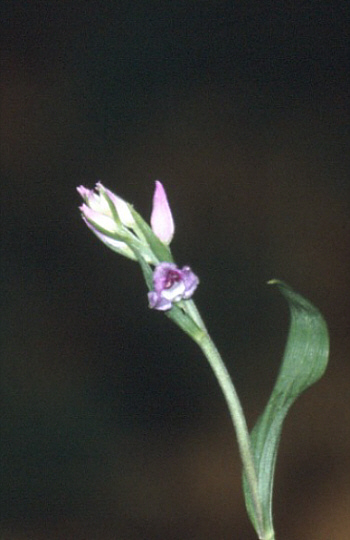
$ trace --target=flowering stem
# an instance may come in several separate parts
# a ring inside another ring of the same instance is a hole
[[[165,191],[161,183],[157,180],[154,194],[151,221],[151,228],[134,209],[131,205],[104,187],[100,182],[93,191],[81,186],[77,188],[84,202],[80,208],[84,220],[95,235],[111,249],[131,259],[137,260],[140,264],[149,290],[148,297],[150,307],[164,312],[198,344],[206,357],[214,373],[224,395],[236,433],[245,476],[245,491],[249,496],[249,512],[260,540],[274,540],[273,530],[267,529],[260,496],[257,474],[248,429],[240,402],[231,378],[215,345],[211,339],[203,321],[191,298],[200,281],[187,265],[180,269],[175,265],[169,246],[174,233],[174,223]]]
[[[264,525],[263,514],[258,489],[258,484],[253,456],[248,429],[242,407],[234,385],[220,354],[206,329],[195,305],[192,301],[188,301],[188,310],[195,318],[197,322],[201,321],[201,325],[203,332],[196,340],[199,346],[206,357],[212,369],[222,391],[228,407],[229,411],[236,433],[241,458],[254,505],[257,530],[260,540],[274,540],[274,536],[270,536],[271,532],[264,531]]]

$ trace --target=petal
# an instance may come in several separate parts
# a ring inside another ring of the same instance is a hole
[[[186,299],[190,298],[193,294],[197,287],[199,283],[199,279],[192,271],[189,266],[186,266],[182,268],[182,276],[183,282],[185,286],[185,291],[182,298]]]
[[[176,271],[177,267],[175,263],[162,262],[157,265],[154,271],[153,276],[153,282],[155,291],[160,292],[164,289],[165,283],[167,280],[168,273],[171,271]]]
[[[172,305],[171,301],[168,300],[163,298],[155,292],[153,291],[152,291],[148,293],[149,307],[153,309],[156,309],[161,311],[165,311],[171,309]]]
[[[124,242],[113,239],[105,235],[96,229],[91,222],[89,222],[83,215],[83,219],[92,232],[108,247],[112,250],[116,252],[133,260],[136,260],[136,257],[133,252]]]
[[[174,223],[172,215],[165,190],[161,182],[157,180],[153,197],[153,204],[150,222],[153,231],[162,242],[169,245],[174,235]]]
[[[89,207],[97,212],[107,214],[111,214],[107,201],[100,195],[100,187],[103,187],[102,184],[97,184],[96,187],[97,192],[93,190],[88,189],[83,186],[79,186],[77,189],[78,192]]]
[[[85,202],[87,202],[89,198],[91,192],[92,191],[88,189],[81,185],[76,188],[81,197],[83,198]]]
[[[99,182],[96,186],[99,191],[106,195],[110,200],[114,206],[116,210],[120,220],[122,224],[128,227],[132,227],[135,222],[127,202],[106,188]]]
[[[162,298],[166,299],[172,302],[176,302],[184,298],[186,291],[185,285],[183,281],[178,281],[180,282],[176,282],[169,288],[165,288],[162,290],[160,294]]]
[[[93,209],[85,204],[79,206],[82,213],[86,220],[97,226],[103,228],[107,232],[114,233],[118,231],[115,221],[110,217]]]

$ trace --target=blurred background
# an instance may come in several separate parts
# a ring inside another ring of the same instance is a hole
[[[2,246],[1,489],[1,540],[200,540],[252,540],[256,538],[244,509],[237,446],[223,398],[200,350],[162,314],[148,309],[144,282],[138,265],[112,253],[92,235],[80,219],[77,185],[92,187],[98,180],[130,202],[148,219],[155,179],[165,184],[177,225],[172,247],[178,264],[189,264],[201,279],[196,302],[233,377],[252,428],[266,402],[278,370],[288,330],[288,308],[277,290],[265,284],[271,278],[283,279],[318,306],[329,324],[331,343],[330,365],[325,377],[295,404],[285,424],[277,466],[274,507],[277,539],[346,540],[350,537],[350,492],[349,183],[349,35],[350,7],[348,2],[200,2],[134,2],[106,0],[102,2],[4,1],[1,8],[2,43],[1,110]]]

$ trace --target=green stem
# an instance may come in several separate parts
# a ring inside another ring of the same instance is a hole
[[[263,514],[258,489],[258,484],[253,456],[248,429],[242,407],[234,385],[220,354],[206,329],[204,324],[194,303],[192,301],[188,306],[188,310],[195,319],[197,323],[200,321],[203,332],[196,340],[199,346],[206,357],[223,392],[236,433],[240,454],[247,480],[250,489],[255,512],[257,532],[261,540],[274,540],[274,536],[270,537],[271,531],[268,536],[264,528]]]
[[[263,519],[258,490],[258,485],[253,457],[250,442],[249,433],[240,401],[229,374],[216,347],[208,334],[204,334],[198,342],[212,369],[219,384],[225,398],[236,433],[240,453],[247,480],[250,488],[255,509],[255,514],[259,537],[263,540]]]

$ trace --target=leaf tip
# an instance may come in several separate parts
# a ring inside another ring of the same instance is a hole
[[[284,285],[284,282],[282,280],[276,279],[275,278],[270,280],[266,283],[269,285]]]

